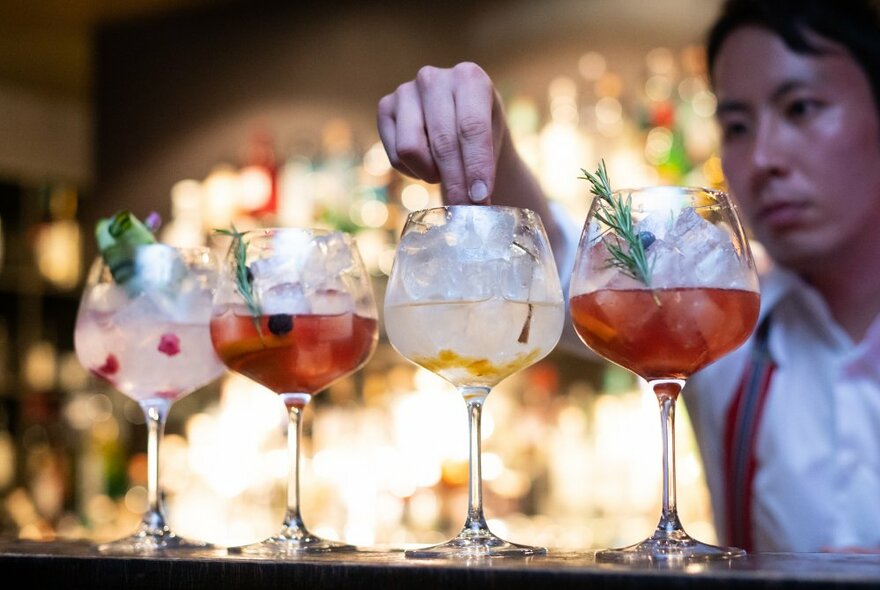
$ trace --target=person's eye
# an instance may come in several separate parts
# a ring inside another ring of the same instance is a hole
[[[822,105],[820,101],[812,99],[805,99],[797,99],[793,100],[786,105],[785,111],[788,116],[793,119],[803,119],[811,116],[815,114],[820,110]]]
[[[745,121],[732,119],[721,122],[721,129],[723,140],[728,141],[744,136],[748,133],[749,127]]]

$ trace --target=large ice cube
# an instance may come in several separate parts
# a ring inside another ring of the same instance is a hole
[[[252,283],[256,291],[266,290],[277,284],[292,283],[300,282],[300,267],[297,255],[286,256],[281,254],[253,261],[249,266],[252,278]]]
[[[502,295],[502,288],[507,266],[504,260],[496,258],[492,259],[474,260],[452,261],[453,271],[449,273],[450,279],[449,288],[451,299],[474,301],[482,300],[493,295]]]
[[[142,293],[130,298],[127,304],[118,309],[114,317],[114,323],[118,326],[123,327],[138,324],[143,322],[152,323],[158,323],[167,322],[169,314],[167,310],[173,308],[173,303],[169,301],[162,301],[162,298],[168,298],[166,294],[156,291]]]
[[[411,258],[401,265],[400,269],[404,288],[409,299],[416,301],[438,301],[446,299],[450,293],[451,279],[443,259],[421,254]]]
[[[739,254],[734,247],[730,236],[723,226],[717,226],[702,217],[694,209],[685,209],[676,219],[664,237],[657,240],[647,251],[655,260],[652,285],[657,287],[670,286],[696,286],[726,288],[747,288],[741,271],[742,263]]]
[[[244,317],[252,317],[253,314],[249,307],[244,303],[239,303],[237,302],[228,304],[224,307],[216,308],[214,311],[215,315],[222,315],[226,310],[231,310],[235,316]]]
[[[130,291],[162,289],[172,290],[178,288],[179,284],[187,274],[187,268],[179,252],[172,247],[160,244],[155,244],[138,248],[134,252],[134,273],[131,279],[126,284]]]
[[[742,263],[727,231],[703,218],[693,209],[685,208],[676,216],[655,215],[641,220],[634,229],[637,233],[648,232],[655,238],[646,250],[647,259],[651,272],[651,286],[655,288],[667,288],[697,286],[726,288],[745,287],[740,268]],[[592,276],[588,282],[597,288],[638,288],[636,284],[617,269],[606,264],[610,257],[605,241],[617,239],[610,231],[592,247],[590,269]],[[621,241],[621,246],[627,251],[627,245]]]
[[[694,290],[690,295],[691,302],[688,312],[702,340],[710,348],[714,350],[724,342],[727,332],[723,327],[739,318],[733,317],[728,317],[715,299],[717,295],[710,291]]]
[[[509,348],[512,342],[516,342],[524,325],[528,311],[528,305],[520,304],[513,304],[499,297],[492,297],[475,306],[470,307],[467,312],[467,318],[464,328],[458,337],[460,343],[455,350],[462,350],[464,354],[493,357],[498,352],[500,347]]]
[[[404,235],[398,247],[397,268],[396,274],[400,276],[409,299],[421,301],[456,300],[481,300],[493,295],[502,296],[505,290],[506,261],[510,259],[515,220],[512,214],[499,216],[487,209],[479,207],[465,207],[456,215],[448,218],[445,224],[427,227],[424,231],[413,231]],[[515,281],[528,282],[528,272],[522,269]]]
[[[308,294],[308,300],[312,313],[318,315],[337,315],[354,312],[354,298],[347,292],[334,289],[323,289]]]
[[[350,245],[341,233],[333,233],[322,236],[316,236],[305,252],[302,270],[302,280],[307,290],[317,290],[325,287],[328,281],[332,281],[344,273],[351,271],[355,266],[353,254]]]
[[[651,269],[651,286],[655,288],[673,288],[687,285],[686,280],[689,273],[687,266],[690,261],[680,246],[674,242],[664,239],[656,239],[646,251],[647,259]]]
[[[308,300],[305,295],[302,284],[289,282],[274,284],[260,294],[259,302],[263,315],[286,314],[292,315],[299,314],[308,314],[310,311],[310,306]]]
[[[154,288],[144,292],[144,296],[151,300],[155,307],[162,316],[173,322],[190,324],[207,323],[210,317],[212,304],[212,293],[207,278],[198,274],[186,274],[176,285],[159,288]]]
[[[645,296],[644,305],[634,305],[632,299],[615,290],[606,290],[595,293],[595,303],[601,310],[603,316],[599,319],[609,327],[610,331],[600,335],[605,339],[609,339],[619,333],[622,337],[630,339],[643,332],[650,323],[655,320],[657,309],[656,305],[647,297],[647,293],[643,292]]]
[[[210,319],[212,304],[212,296],[209,290],[197,288],[183,290],[172,299],[173,307],[170,311],[170,316],[174,319],[172,321],[191,324],[208,323]]]
[[[460,257],[475,260],[503,259],[509,257],[509,247],[514,237],[514,226],[515,220],[512,214],[497,210],[492,210],[480,207],[467,207],[462,214],[455,216],[446,225],[433,229],[443,231],[447,237],[447,242],[456,246]]]
[[[512,258],[505,270],[504,277],[503,292],[504,296],[510,299],[522,301],[530,299],[534,276],[535,266],[531,258],[526,255],[520,255]]]
[[[331,314],[333,317],[324,318],[321,323],[321,337],[323,341],[334,340],[346,340],[350,338],[354,328],[353,323],[353,316],[345,314]]]
[[[91,310],[101,313],[112,313],[116,311],[128,301],[128,297],[126,289],[113,283],[97,283],[89,291],[86,297],[86,306]]]
[[[611,263],[611,254],[607,243],[624,246],[612,233],[606,233],[591,243],[587,259],[575,261],[577,266],[586,265],[586,269],[579,268],[575,274],[571,288],[572,295],[602,289],[636,289],[644,287],[638,280],[625,274],[621,269]],[[649,264],[654,256],[653,250],[648,250],[647,255]],[[594,228],[590,235],[597,235],[598,228]]]
[[[510,252],[510,245],[514,239],[514,232],[515,218],[512,212],[501,210],[491,210],[479,207],[469,208],[473,216],[473,229],[483,242],[484,255],[486,259],[506,259]]]
[[[452,257],[453,247],[446,242],[446,235],[441,228],[434,228],[422,233],[414,232],[404,235],[398,247],[397,268],[396,274],[400,277],[409,299],[419,301],[443,300],[447,297],[451,271],[448,262]]]

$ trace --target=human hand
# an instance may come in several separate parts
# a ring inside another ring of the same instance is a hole
[[[446,204],[489,203],[494,188],[497,162],[503,143],[509,139],[501,102],[489,77],[484,70],[474,63],[464,62],[447,69],[426,66],[420,69],[415,79],[400,85],[394,92],[383,97],[379,102],[377,120],[379,134],[393,167],[405,175],[432,183],[440,183]]]

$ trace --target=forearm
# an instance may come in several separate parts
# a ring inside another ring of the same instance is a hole
[[[555,218],[551,213],[548,199],[537,179],[517,152],[509,134],[505,132],[502,137],[501,146],[498,159],[494,190],[490,201],[496,205],[504,205],[530,209],[539,215],[544,225],[554,252],[561,252],[565,246],[565,237]]]

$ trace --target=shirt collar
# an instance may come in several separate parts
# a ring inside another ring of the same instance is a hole
[[[761,298],[761,307],[759,321],[763,321],[772,310],[788,301],[795,302],[800,305],[811,314],[814,319],[813,324],[837,350],[845,351],[841,358],[844,365],[850,365],[852,369],[872,372],[880,375],[880,316],[876,317],[861,342],[855,344],[834,319],[825,301],[816,289],[803,280],[797,273],[778,265],[774,266],[760,278]],[[786,355],[788,347],[775,346],[774,356],[778,362]]]
[[[760,277],[761,302],[759,316],[759,322],[763,320],[780,302],[787,297],[811,288],[795,273],[780,266],[776,265]]]

